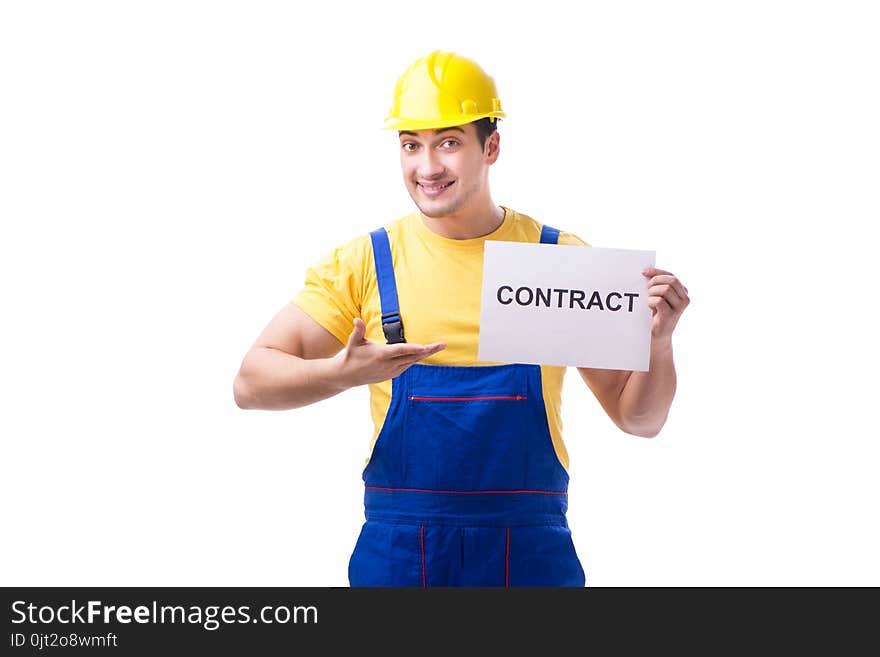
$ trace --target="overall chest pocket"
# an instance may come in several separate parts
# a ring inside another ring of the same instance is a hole
[[[405,398],[406,412],[404,456],[407,486],[434,490],[469,491],[511,490],[523,487],[526,481],[531,440],[540,435],[540,415],[535,413],[535,403],[543,405],[543,401],[529,396],[525,370],[515,365],[504,366],[464,367],[433,366],[438,369],[419,371],[412,379]]]

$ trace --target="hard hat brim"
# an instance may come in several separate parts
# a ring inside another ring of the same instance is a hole
[[[496,110],[496,111],[480,114],[461,116],[455,119],[416,120],[390,117],[386,119],[383,129],[394,130],[420,130],[445,128],[458,126],[473,122],[487,117],[502,118],[506,116],[504,112]]]

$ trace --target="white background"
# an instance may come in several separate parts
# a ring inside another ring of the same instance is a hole
[[[355,389],[310,407],[290,412],[242,411],[233,403],[232,382],[242,357],[265,323],[301,287],[306,267],[334,247],[412,210],[400,176],[395,133],[381,130],[397,75],[416,57],[440,47],[474,58],[495,78],[508,117],[501,125],[501,156],[490,177],[494,199],[601,247],[657,250],[657,264],[681,277],[692,299],[673,337],[679,387],[667,424],[656,439],[635,438],[617,430],[573,369],[568,371],[563,404],[564,434],[571,453],[570,526],[591,585],[879,585],[877,380],[877,246],[869,240],[880,217],[880,39],[874,2],[816,2],[413,3],[169,2],[4,2],[0,11],[0,215],[2,455],[0,462],[0,584],[12,585],[347,585],[347,562],[362,520],[362,469],[371,433],[366,389]]]

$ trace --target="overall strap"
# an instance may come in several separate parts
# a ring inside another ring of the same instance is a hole
[[[540,239],[540,243],[545,244],[557,244],[560,230],[544,224],[542,228]]]
[[[405,342],[402,320],[400,316],[398,298],[389,239],[384,226],[370,232],[372,243],[381,308],[383,332],[386,338],[387,344],[404,343]]]

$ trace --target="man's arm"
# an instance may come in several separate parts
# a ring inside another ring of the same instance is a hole
[[[325,399],[352,387],[394,379],[413,364],[445,348],[445,343],[438,342],[425,345],[413,343],[380,344],[365,339],[365,324],[361,318],[355,318],[352,330],[345,345],[295,304],[287,304],[270,322],[245,356],[233,386],[234,399],[240,408],[271,410],[294,409]]]
[[[288,303],[279,311],[262,332],[245,356],[233,386],[235,402],[240,408],[251,409],[280,410],[298,408],[330,397],[348,388],[340,379],[339,372],[332,359],[344,346],[337,338],[295,305]]]
[[[621,430],[632,435],[643,437],[654,437],[659,433],[667,418],[676,389],[676,374],[673,360],[671,342],[664,346],[652,340],[649,372],[576,368],[608,415]]]
[[[578,367],[577,370],[608,416],[621,430],[628,432],[621,415],[620,404],[620,396],[631,372],[627,371]]]
[[[672,349],[672,333],[684,310],[690,302],[687,289],[676,276],[670,272],[649,266],[641,272],[647,278],[648,296],[647,304],[652,309],[652,324],[649,371],[639,372],[578,368],[581,375],[592,390],[611,419],[625,432],[642,437],[654,437],[659,433],[666,421],[675,393],[677,382]]]
[[[649,371],[645,372],[631,372],[620,398],[621,413],[631,434],[644,437],[655,437],[665,424],[676,391],[677,381],[671,342],[661,342],[652,340]]]

